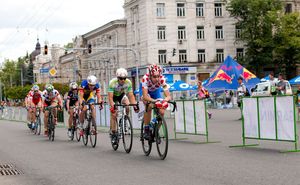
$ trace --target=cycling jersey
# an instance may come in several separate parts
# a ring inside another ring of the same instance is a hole
[[[74,106],[75,104],[78,100],[78,94],[74,94],[74,92],[73,91],[69,91],[67,97],[68,100],[71,100],[69,102],[69,106]]]
[[[45,106],[50,106],[52,102],[57,101],[58,101],[59,96],[60,96],[59,92],[55,89],[54,89],[50,92],[49,92],[46,90],[45,89],[42,93],[45,104]]]
[[[36,93],[32,90],[31,89],[27,95],[27,97],[29,100],[30,101],[36,105],[42,100],[42,92],[40,91],[36,92]]]
[[[80,87],[79,92],[83,94],[83,99],[87,101],[92,100],[94,100],[94,94],[95,96],[94,92],[99,93],[100,91],[100,85],[98,83],[94,86],[93,90],[90,90],[88,85],[88,81],[87,80],[83,80],[81,84],[81,89]]]
[[[130,93],[128,92],[133,92],[132,87],[132,82],[128,79],[125,80],[124,84],[119,84],[118,80],[117,78],[113,78],[109,83],[109,87],[108,92],[114,93],[112,94],[115,96],[120,96],[126,94]]]
[[[155,91],[161,87],[162,87],[166,90],[170,89],[168,88],[170,87],[166,84],[166,80],[164,76],[162,75],[160,75],[159,80],[154,84],[151,80],[149,75],[148,73],[144,75],[142,79],[142,89],[148,89],[148,92],[152,92]]]

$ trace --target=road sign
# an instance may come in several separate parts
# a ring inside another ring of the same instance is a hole
[[[49,68],[40,68],[40,73],[48,73],[49,72]]]
[[[57,72],[57,71],[54,67],[49,70],[49,74],[52,76],[55,76]]]

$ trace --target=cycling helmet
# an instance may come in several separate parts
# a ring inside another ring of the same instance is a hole
[[[45,89],[49,92],[53,91],[54,87],[53,85],[49,84],[48,83],[45,87]]]
[[[78,88],[78,84],[75,82],[71,82],[69,85],[69,87],[71,90],[76,89]]]
[[[127,77],[128,75],[128,74],[127,70],[123,68],[119,68],[118,70],[117,68],[116,75],[118,77]]]
[[[39,86],[37,85],[33,85],[32,90],[34,91],[38,91],[39,90]]]
[[[97,77],[93,75],[89,75],[91,76],[88,76],[87,80],[88,84],[92,85],[96,85],[97,81]]]
[[[148,68],[150,76],[155,75],[161,75],[162,73],[162,69],[159,65],[155,64],[153,64],[148,67]]]

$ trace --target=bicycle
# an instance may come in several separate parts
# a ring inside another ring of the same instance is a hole
[[[141,127],[141,134],[140,139],[141,141],[144,154],[147,156],[151,153],[152,145],[153,142],[156,142],[157,149],[160,159],[163,160],[166,158],[168,150],[168,132],[166,122],[159,112],[159,108],[154,104],[158,101],[153,101],[155,102],[148,102],[146,105],[146,109],[144,110],[147,110],[149,105],[153,103],[154,107],[150,108],[154,110],[154,117],[149,125],[150,126],[149,133],[149,138],[148,140],[144,138],[144,120],[142,120]],[[172,112],[174,112],[176,108],[176,102],[170,101],[167,102],[171,104],[174,106]],[[155,121],[154,122],[154,123],[151,122]]]
[[[83,124],[87,126],[84,126],[83,131],[83,137],[82,135],[83,144],[86,146],[88,142],[88,136],[90,136],[90,142],[92,147],[94,148],[96,146],[97,138],[97,128],[96,123],[92,116],[92,112],[91,105],[101,105],[101,103],[83,103],[84,106],[87,106],[87,111],[85,113],[85,117],[84,121],[86,122],[87,120],[87,124]],[[92,125],[91,123],[92,121]]]
[[[111,142],[112,144],[112,148],[115,150],[117,150],[119,145],[119,141],[121,138],[123,142],[124,150],[127,152],[125,153],[130,153],[132,147],[133,137],[133,130],[131,121],[129,117],[126,113],[126,107],[129,106],[138,106],[138,104],[131,104],[127,105],[123,104],[116,104],[115,103],[114,108],[116,111],[117,107],[121,107],[122,108],[121,111],[118,111],[118,115],[117,117],[120,117],[119,122],[118,121],[118,119],[116,118],[116,123],[118,123],[117,135],[117,142],[115,143]],[[113,138],[114,137],[111,137],[111,141]]]
[[[41,131],[41,122],[40,113],[40,109],[38,106],[36,109],[35,115],[36,119],[34,127],[34,134],[36,135],[40,135]]]
[[[74,106],[71,106],[73,107],[69,107],[73,109],[73,114],[69,116],[73,116],[73,122],[71,128],[71,135],[70,140],[74,140],[74,135],[76,135],[76,140],[79,142],[81,139],[80,132],[80,128],[78,127],[79,125],[79,120],[78,107]]]
[[[45,111],[47,110],[49,111],[48,122],[48,136],[49,140],[54,141],[55,133],[55,123],[53,121],[54,117],[53,112],[52,110],[55,108],[59,107],[59,105],[55,106],[49,106],[45,107]]]

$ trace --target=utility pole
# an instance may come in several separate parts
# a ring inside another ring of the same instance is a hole
[[[21,86],[24,87],[24,83],[23,74],[23,67],[22,65],[20,71],[21,69]]]

